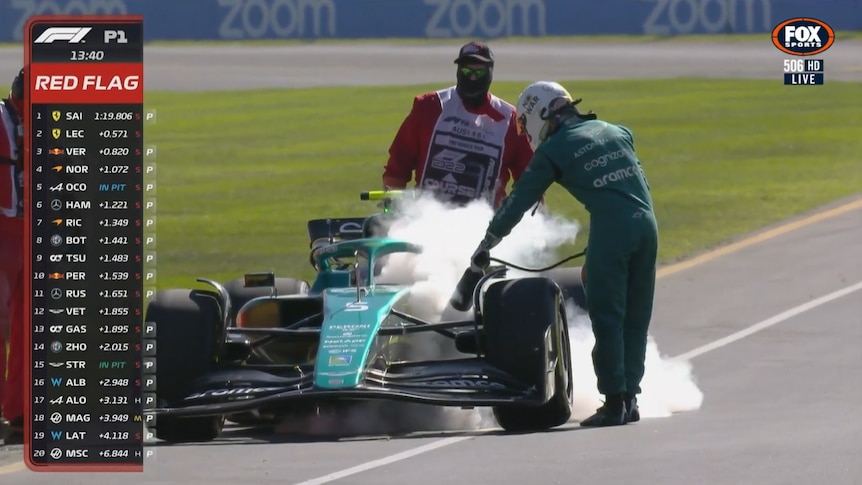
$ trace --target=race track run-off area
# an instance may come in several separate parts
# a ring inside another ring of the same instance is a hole
[[[481,484],[516,483],[566,484],[693,483],[723,484],[862,483],[862,465],[855,455],[862,429],[855,407],[862,397],[862,356],[858,344],[862,339],[862,199],[850,198],[690,260],[660,269],[651,335],[670,369],[675,359],[687,362],[703,401],[695,409],[618,428],[582,429],[574,422],[548,433],[506,435],[495,429],[418,433],[403,437],[370,436],[339,440],[318,437],[262,434],[231,427],[215,442],[197,445],[151,445],[154,454],[143,475],[32,474],[20,463],[21,447],[0,447],[0,484],[138,484],[205,483],[431,485],[443,482]],[[154,47],[146,49],[146,86],[153,90],[252,89],[353,83],[361,85],[450,82],[453,45],[391,46],[377,44],[244,47]],[[584,79],[647,77],[711,77],[775,79],[780,89],[782,56],[766,41],[762,43],[655,43],[580,45],[500,42],[497,79],[530,82],[539,78]],[[862,80],[859,42],[846,42],[826,52],[826,80]],[[22,60],[18,49],[0,49],[0,73],[10,73]],[[670,400],[678,389],[655,382],[651,390]]]

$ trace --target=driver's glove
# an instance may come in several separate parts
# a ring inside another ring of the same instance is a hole
[[[487,233],[471,257],[471,270],[475,272],[484,272],[490,265],[490,250],[500,242],[500,238]]]
[[[486,249],[480,245],[473,254],[471,258],[471,271],[478,273],[483,272],[489,267],[490,263],[490,253],[488,249]]]

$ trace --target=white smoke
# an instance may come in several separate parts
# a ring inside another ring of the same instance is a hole
[[[422,254],[397,253],[389,256],[380,276],[381,281],[412,284],[410,300],[411,308],[418,316],[432,321],[440,319],[464,270],[469,266],[471,256],[484,236],[487,225],[493,215],[492,209],[485,203],[475,202],[463,207],[453,207],[428,197],[421,197],[414,200],[405,200],[399,210],[400,216],[390,224],[387,236],[419,244],[424,248]],[[549,265],[556,259],[555,249],[566,243],[574,242],[580,225],[575,222],[537,212],[533,218],[528,214],[492,252],[492,256],[524,267],[537,267]],[[513,269],[509,274],[515,276],[522,273]]]
[[[388,231],[389,236],[420,244],[425,251],[418,255],[400,253],[391,255],[382,271],[381,279],[413,284],[409,301],[413,312],[418,316],[433,321],[457,319],[459,314],[447,306],[459,278],[468,265],[473,252],[483,237],[493,212],[488,205],[476,202],[465,207],[451,207],[427,197],[412,201],[405,201],[400,209],[402,215],[393,222]],[[638,399],[641,416],[645,418],[666,417],[674,413],[699,409],[704,396],[696,384],[690,363],[662,356],[654,339],[649,338],[645,374],[642,384],[642,392]],[[574,242],[580,226],[575,222],[539,211],[531,216],[529,212],[505,239],[492,252],[492,256],[524,267],[543,267],[558,261],[563,256],[556,253],[563,244]],[[592,414],[602,404],[602,397],[597,391],[591,356],[594,339],[588,318],[584,311],[569,302],[567,309],[569,324],[575,387],[573,420],[581,420]],[[475,421],[484,425],[494,426],[484,417]],[[520,272],[510,271],[510,276],[518,276]]]
[[[654,338],[650,336],[648,340],[645,365],[646,371],[641,383],[642,392],[638,397],[639,412],[643,418],[653,418],[668,417],[674,413],[698,410],[703,402],[703,393],[698,387],[692,373],[690,362],[675,360],[661,354]],[[575,373],[573,413],[572,420],[582,420],[594,413],[601,404],[602,397],[597,390],[597,380],[592,368],[591,353],[595,340],[591,330],[589,318],[583,310],[569,303],[566,310],[569,321],[570,339],[572,351],[572,366]]]
[[[415,200],[404,200],[388,230],[388,236],[413,242],[424,247],[421,254],[399,253],[388,255],[377,281],[412,285],[408,301],[411,314],[429,321],[452,321],[471,314],[457,312],[447,304],[463,271],[469,266],[471,255],[483,237],[493,212],[488,205],[476,202],[465,207],[453,207],[423,196]],[[341,435],[441,430],[471,430],[497,427],[489,409],[463,410],[459,408],[408,404],[369,402],[351,408],[338,416],[331,416],[315,424],[293,421],[283,430],[287,432],[309,432],[317,434],[335,430]],[[646,371],[639,400],[641,416],[645,418],[669,416],[673,413],[698,409],[704,396],[694,381],[691,365],[661,356],[655,341],[650,339],[647,352]],[[524,267],[543,267],[560,260],[557,250],[564,244],[574,242],[579,229],[577,222],[540,212],[531,216],[529,212],[507,237],[491,252],[492,256]],[[568,311],[574,380],[574,408],[572,421],[581,421],[602,405],[602,397],[597,391],[591,356],[594,340],[587,315],[569,302]],[[430,349],[438,357],[444,357],[441,349]],[[509,276],[519,276],[519,272],[512,270]]]

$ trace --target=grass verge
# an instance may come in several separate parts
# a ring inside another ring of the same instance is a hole
[[[441,86],[423,86],[274,90],[233,93],[147,93],[146,105],[158,111],[158,123],[147,128],[146,143],[158,145],[157,176],[158,206],[157,215],[158,287],[193,286],[196,275],[224,279],[240,276],[245,271],[273,270],[282,275],[312,278],[304,223],[310,218],[366,215],[376,208],[358,200],[358,191],[378,188],[389,145],[415,94]],[[832,82],[820,87],[783,86],[780,81],[679,79],[675,80],[630,80],[565,83],[573,94],[584,97],[583,107],[596,110],[604,120],[624,123],[635,131],[635,142],[652,186],[661,232],[660,261],[667,262],[859,191],[862,184],[862,139],[858,135],[862,97],[857,85]],[[583,207],[557,186],[547,193],[551,210],[588,223]],[[524,83],[495,83],[496,94],[514,101]],[[575,245],[584,246],[586,226]]]

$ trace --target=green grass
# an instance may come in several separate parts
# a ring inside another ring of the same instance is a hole
[[[274,270],[279,274],[311,278],[304,222],[310,218],[365,215],[375,211],[373,204],[357,200],[359,190],[377,189],[390,142],[416,94],[440,85],[402,87],[275,90],[234,93],[147,93],[146,108],[157,109],[158,123],[146,127],[146,143],[158,145],[157,173],[158,209],[157,213],[158,287],[190,286],[197,275],[225,279],[239,276],[245,271]],[[581,106],[596,110],[603,119],[628,125],[634,130],[636,144],[652,186],[661,232],[660,261],[667,262],[859,191],[862,186],[862,137],[858,136],[862,98],[858,85],[833,82],[817,87],[784,86],[777,80],[760,81],[680,79],[676,80],[565,82],[574,95],[586,98]],[[552,210],[588,223],[584,209],[557,186],[547,193]],[[524,83],[495,83],[495,93],[514,101]],[[583,229],[575,246],[582,247],[587,233]]]

